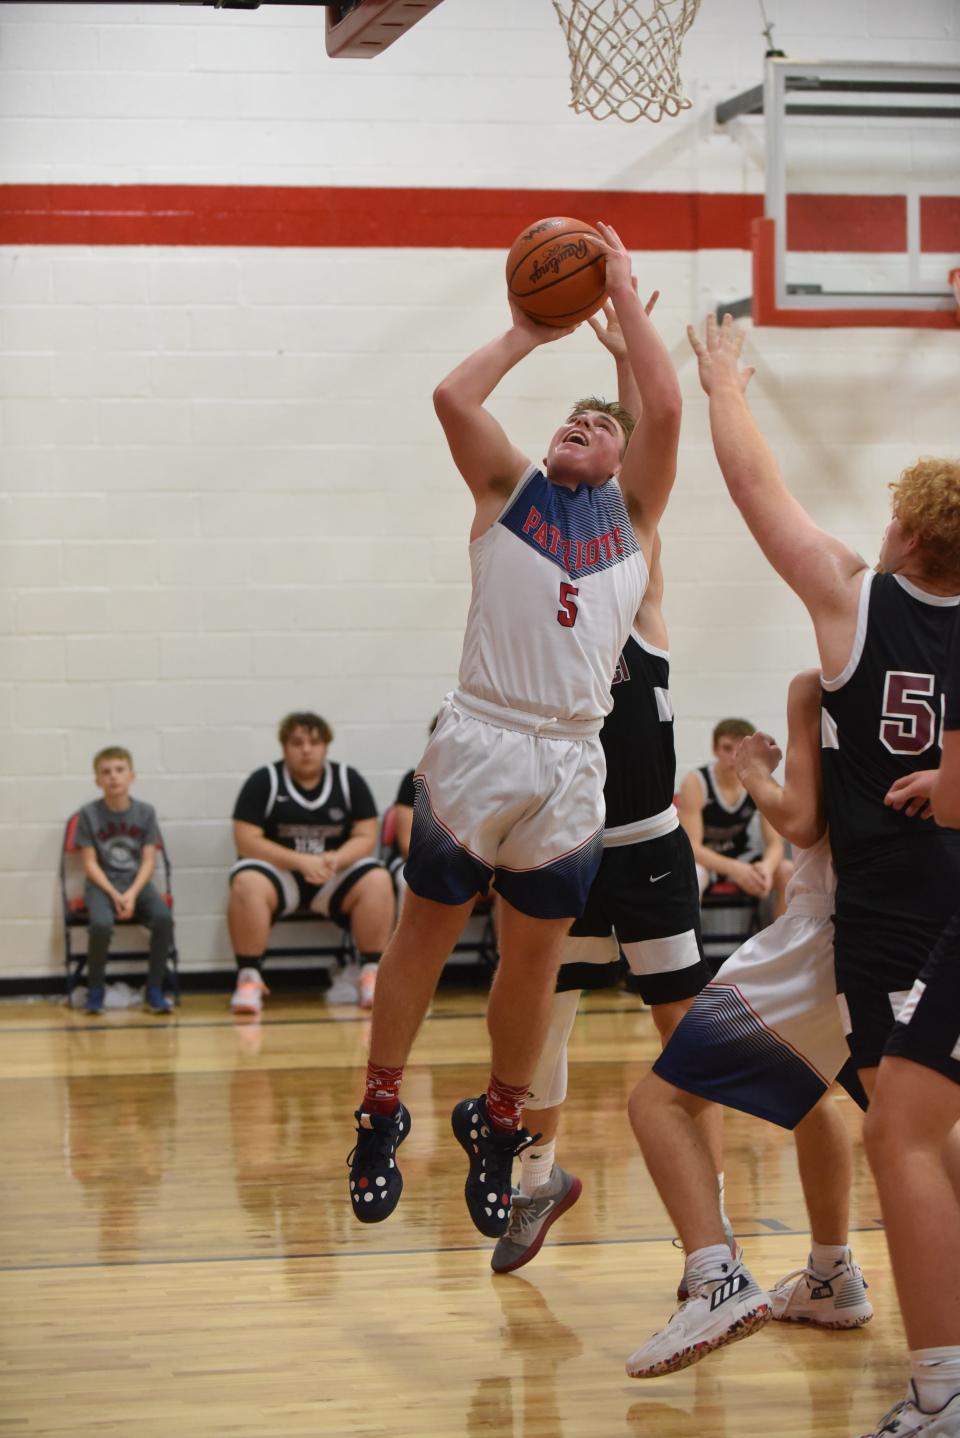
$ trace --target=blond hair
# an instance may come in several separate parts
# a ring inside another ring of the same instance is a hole
[[[889,484],[893,497],[893,513],[907,532],[919,540],[924,576],[932,581],[960,585],[960,461],[933,457],[924,457],[902,472],[898,480]]]
[[[125,760],[131,769],[133,769],[133,760],[131,752],[126,748],[119,746],[109,746],[102,749],[95,754],[93,760],[93,769],[95,776],[101,763],[114,759]]]

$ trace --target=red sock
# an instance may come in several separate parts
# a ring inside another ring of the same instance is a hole
[[[399,1090],[403,1073],[403,1067],[396,1068],[384,1067],[368,1063],[367,1068],[364,1096],[361,1107],[367,1113],[393,1114],[399,1105]]]
[[[487,1111],[493,1125],[502,1131],[515,1132],[519,1129],[522,1111],[527,1100],[529,1091],[528,1085],[512,1086],[504,1084],[491,1072],[487,1093]]]

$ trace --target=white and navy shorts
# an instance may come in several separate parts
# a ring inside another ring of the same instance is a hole
[[[633,843],[604,848],[600,867],[582,915],[571,925],[571,941],[588,937],[604,938],[615,933],[644,1002],[654,1004],[682,1001],[699,994],[712,975],[702,950],[696,867],[689,838],[680,826],[665,834]],[[616,981],[616,974],[604,984],[597,970],[574,971],[573,953],[562,962],[557,989],[606,987]]]
[[[949,922],[900,1010],[883,1055],[904,1058],[932,1069],[960,1085],[960,911]]]
[[[751,938],[722,965],[715,979],[703,989],[653,1065],[653,1072],[680,1089],[792,1129],[824,1095],[834,1080],[847,1081],[849,1056],[835,986],[832,923],[828,914],[789,912]],[[854,1081],[850,1093],[863,1103],[862,1091]]]
[[[357,861],[322,885],[309,884],[300,873],[280,869],[265,861],[257,859],[240,859],[229,870],[230,883],[238,873],[249,870],[261,873],[271,881],[276,891],[278,903],[276,918],[284,918],[296,913],[309,912],[338,923],[344,928],[349,928],[349,919],[342,909],[343,901],[356,884],[369,871],[384,867],[379,859],[367,858]]]
[[[518,716],[516,729],[466,712],[458,702],[445,703],[415,776],[415,798],[410,853],[404,870],[408,887],[420,897],[449,905],[463,904],[495,884],[497,893],[518,910],[537,919],[572,918],[582,911],[601,857],[605,760],[597,734],[563,738],[557,724],[545,735],[531,716],[525,729],[520,727],[526,716]]]

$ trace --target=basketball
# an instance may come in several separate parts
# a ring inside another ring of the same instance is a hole
[[[594,314],[603,305],[606,283],[603,241],[595,229],[581,221],[567,217],[552,217],[539,220],[525,229],[512,244],[507,258],[506,273],[509,294],[528,317],[540,323],[560,328],[575,324]]]

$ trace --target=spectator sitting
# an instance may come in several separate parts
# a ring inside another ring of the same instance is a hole
[[[173,1005],[162,991],[173,932],[172,912],[150,880],[154,872],[159,831],[154,807],[128,794],[135,777],[130,751],[113,745],[98,752],[93,759],[94,777],[104,796],[85,804],[80,810],[77,833],[85,877],[85,901],[89,917],[86,1014],[99,1015],[104,1011],[106,962],[116,919],[138,921],[150,931],[150,943],[145,1008],[158,1015],[170,1014]]]
[[[231,1007],[239,1015],[259,1015],[266,989],[261,973],[271,926],[275,919],[303,910],[330,919],[351,932],[361,962],[349,964],[328,992],[328,1002],[372,1006],[377,964],[393,926],[395,905],[388,871],[374,855],[377,843],[377,808],[368,786],[356,770],[326,758],[334,734],[325,720],[310,711],[287,714],[277,731],[284,757],[255,771],[244,783],[232,812],[238,860],[231,869],[228,924],[238,972]]]
[[[783,841],[757,811],[756,805],[742,785],[736,771],[735,756],[741,740],[755,732],[755,727],[744,719],[730,718],[720,721],[712,731],[714,761],[688,773],[681,784],[678,806],[680,821],[690,839],[696,861],[701,898],[708,887],[719,879],[732,882],[745,893],[761,901],[773,892],[775,917],[784,911],[784,890],[793,868],[785,858]],[[754,834],[758,822],[763,850],[759,853]]]

